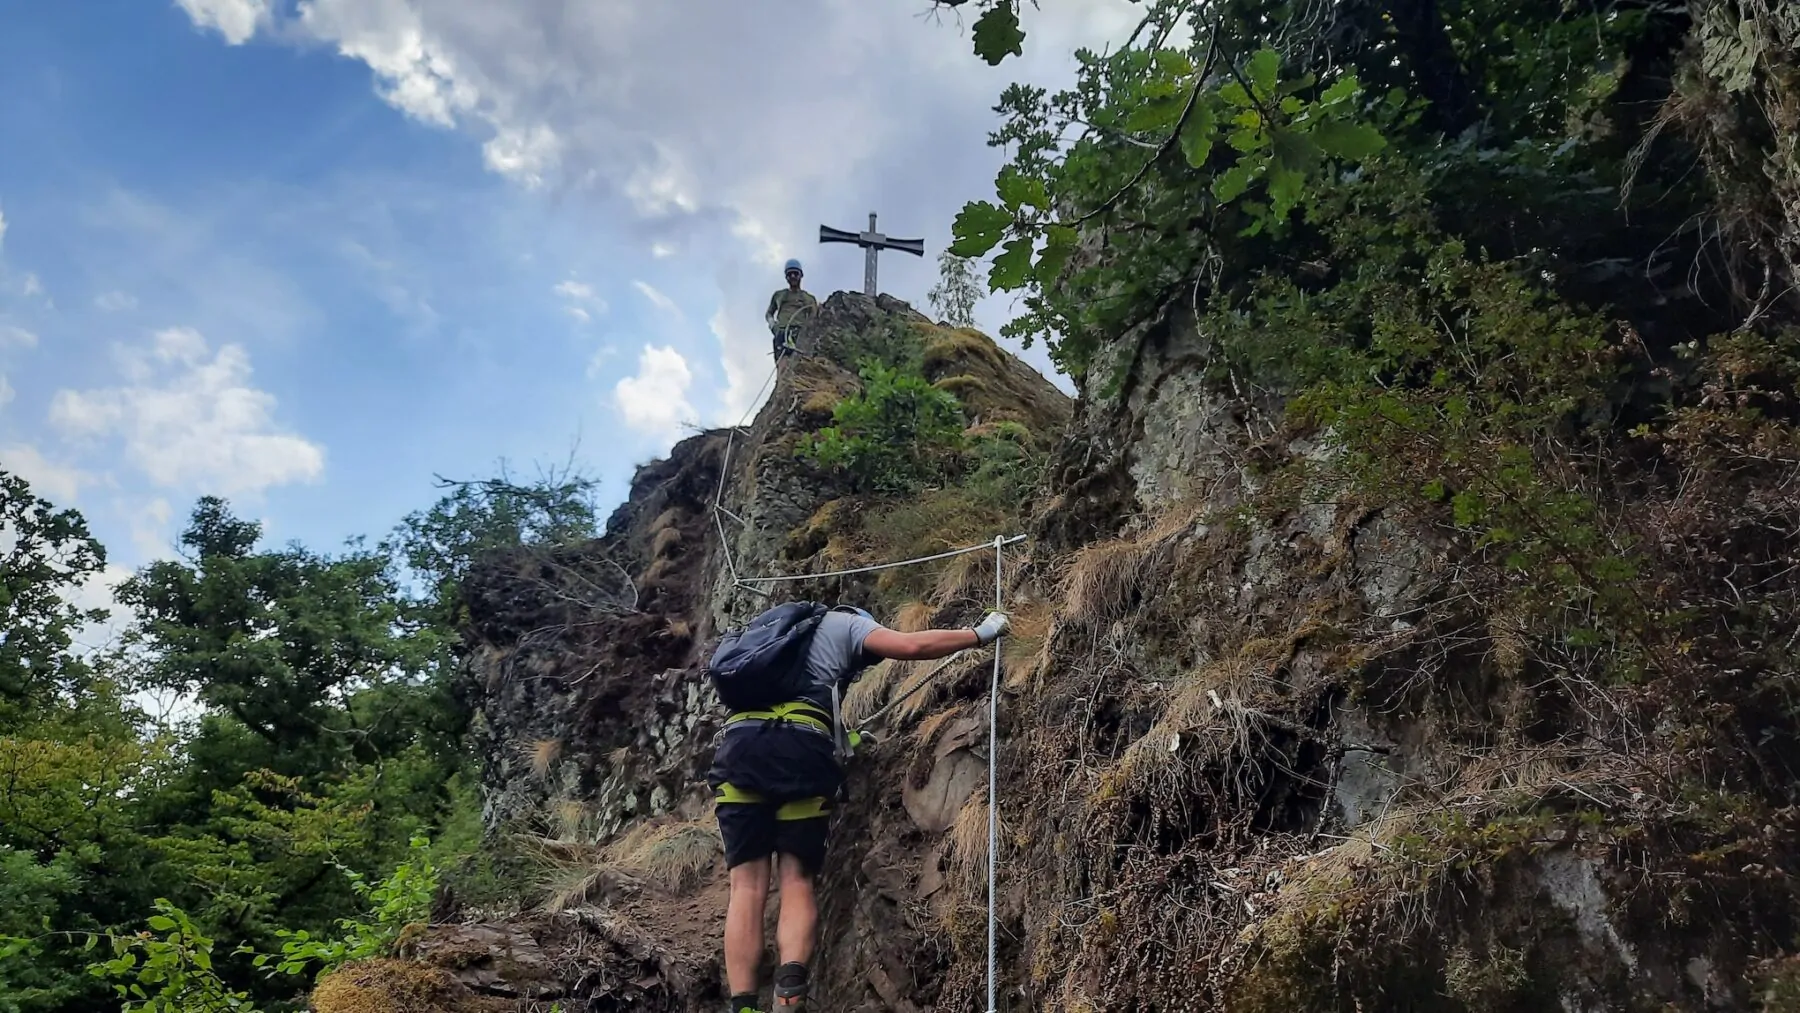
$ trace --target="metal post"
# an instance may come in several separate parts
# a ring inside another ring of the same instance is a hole
[[[879,249],[877,245],[872,243],[865,247],[865,294],[871,298],[877,297],[877,260]],[[869,217],[869,224],[868,233],[877,234],[876,222],[878,216],[872,212]]]

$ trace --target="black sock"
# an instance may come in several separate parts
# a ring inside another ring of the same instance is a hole
[[[779,990],[789,990],[803,996],[809,983],[808,969],[803,963],[789,961],[779,966],[775,975],[775,981],[778,991],[777,1006],[781,1005],[779,994]]]
[[[761,1013],[757,993],[748,993],[735,995],[731,997],[728,1013],[742,1013],[746,1010],[757,1011]]]

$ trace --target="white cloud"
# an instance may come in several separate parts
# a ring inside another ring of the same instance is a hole
[[[269,10],[266,0],[175,0],[197,27],[217,29],[229,45],[240,45],[252,38],[261,24],[268,18]]]
[[[709,321],[709,326],[720,345],[722,362],[727,382],[716,416],[708,424],[733,424],[752,407],[751,403],[773,370],[772,344],[767,326],[759,320],[754,324],[746,324],[741,314],[731,314],[721,307]]]
[[[0,209],[0,249],[3,249],[8,224],[4,213],[3,209]]]
[[[905,0],[790,0],[779,19],[743,0],[698,0],[662,4],[628,0],[305,0],[275,33],[324,43],[370,68],[376,92],[398,110],[425,123],[473,133],[485,168],[524,185],[624,214],[633,246],[658,259],[678,249],[718,277],[718,305],[729,322],[713,328],[723,345],[728,400],[743,392],[738,372],[767,350],[760,312],[784,259],[815,249],[819,224],[856,229],[871,208],[880,212],[884,232],[928,240],[924,260],[890,254],[880,262],[883,290],[922,305],[934,279],[933,260],[963,202],[989,191],[1003,153],[986,145],[998,94],[1014,80],[1057,88],[1070,82],[1077,46],[1101,50],[1122,40],[1145,12],[1138,0],[1068,0],[1027,10],[1025,56],[991,68],[971,53],[968,17],[924,18]],[[823,300],[834,289],[860,289],[862,259],[853,248],[832,247],[809,269],[808,288]],[[593,308],[577,303],[569,314],[593,319]]]
[[[565,309],[571,316],[583,323],[590,322],[594,313],[604,313],[608,309],[606,302],[596,294],[591,285],[571,279],[562,282],[554,287],[554,292],[564,298],[566,302]]]
[[[557,161],[559,145],[558,139],[554,132],[540,123],[526,128],[504,128],[483,146],[484,163],[492,171],[513,178],[530,187],[543,185],[545,175]]]
[[[281,430],[274,420],[275,397],[250,384],[252,370],[244,348],[228,343],[213,353],[202,335],[192,329],[176,328],[157,332],[149,349],[119,349],[119,360],[127,381],[126,386],[83,391],[60,389],[51,400],[50,420],[65,436],[78,440],[119,439],[126,458],[160,486],[191,488],[224,495],[257,494],[272,486],[316,480],[324,472],[324,449],[302,437]]]
[[[632,285],[649,301],[659,309],[678,317],[682,316],[680,309],[670,297],[646,282],[639,280],[633,280]]]
[[[134,507],[129,507],[121,512],[128,513],[132,545],[144,560],[168,559],[172,553],[169,526],[173,513],[172,507],[167,499],[155,497]]]
[[[24,277],[21,288],[22,295],[30,297],[44,294],[44,289],[40,280],[35,273],[27,273]]]
[[[0,325],[0,348],[12,347],[17,348],[34,348],[38,343],[38,336],[33,332],[11,325]]]
[[[81,487],[92,480],[79,469],[48,460],[34,446],[18,444],[0,448],[0,468],[23,477],[33,488],[34,493],[60,506],[71,506],[79,495]]]
[[[117,290],[108,292],[96,297],[94,303],[97,308],[106,312],[119,312],[133,310],[139,306],[138,301],[133,295]]]
[[[628,426],[652,437],[672,438],[678,431],[681,423],[692,418],[695,412],[686,397],[692,381],[692,373],[685,358],[673,347],[645,345],[640,355],[638,373],[619,380],[614,389],[616,405]]]
[[[7,378],[4,374],[0,374],[0,407],[4,407],[9,404],[15,399],[16,393]]]
[[[453,126],[458,116],[475,111],[481,98],[479,88],[441,43],[427,34],[419,13],[406,0],[312,0],[299,8],[299,25],[315,38],[335,42],[341,55],[366,62],[382,84],[382,98],[417,119],[443,126]]]

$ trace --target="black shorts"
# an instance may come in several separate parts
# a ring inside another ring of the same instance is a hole
[[[727,730],[707,778],[714,793],[729,867],[778,852],[794,855],[811,874],[823,865],[831,806],[842,783],[842,773],[834,757],[829,736],[800,728],[767,725]]]
[[[718,802],[716,807],[728,869],[777,853],[794,856],[809,876],[817,874],[826,856],[831,803],[827,797],[816,797],[780,804],[773,802]],[[728,785],[722,793],[731,792]]]

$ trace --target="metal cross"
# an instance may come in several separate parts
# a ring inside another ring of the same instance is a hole
[[[820,225],[820,242],[854,243],[865,248],[865,294],[874,298],[877,294],[877,256],[882,249],[894,249],[924,257],[924,244],[922,239],[892,239],[876,231],[877,215],[872,212],[869,216],[868,230],[859,234]]]

